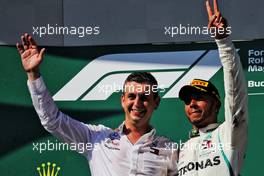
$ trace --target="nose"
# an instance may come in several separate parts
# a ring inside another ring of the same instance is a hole
[[[134,105],[138,107],[140,107],[144,104],[143,103],[142,99],[138,94],[134,102]]]
[[[199,105],[197,105],[197,100],[193,99],[191,99],[190,104],[189,104],[191,108],[195,108]]]

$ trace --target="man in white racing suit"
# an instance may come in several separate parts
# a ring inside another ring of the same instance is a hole
[[[185,104],[185,109],[186,115],[193,127],[190,133],[190,138],[182,147],[179,154],[178,167],[178,176],[235,176],[239,175],[245,154],[247,139],[248,118],[246,82],[244,76],[242,67],[239,56],[231,41],[226,33],[217,33],[216,37],[216,43],[219,49],[220,59],[223,66],[225,95],[225,121],[221,124],[217,124],[217,116],[221,105],[219,93],[215,86],[210,82],[205,80],[195,79],[188,85],[182,87],[179,93],[179,97]],[[216,0],[214,0],[214,10],[215,14],[213,14],[208,0],[206,3],[209,20],[208,28],[215,27],[218,29],[223,28],[226,30],[227,24],[225,19],[221,15],[218,9]]]
[[[33,104],[42,124],[46,130],[64,142],[70,145],[75,145],[82,144],[83,148],[77,148],[78,152],[83,154],[87,159],[89,163],[91,174],[95,176],[128,176],[141,175],[156,176],[175,175],[177,171],[175,160],[177,152],[174,150],[168,150],[167,146],[171,146],[171,142],[167,138],[161,137],[156,135],[156,130],[150,126],[149,122],[153,112],[158,107],[160,100],[157,90],[157,81],[150,73],[142,72],[133,73],[128,76],[124,84],[124,89],[121,98],[121,102],[125,115],[125,121],[120,125],[118,129],[114,130],[103,125],[95,125],[85,124],[69,117],[58,109],[49,93],[39,72],[39,66],[42,60],[45,49],[38,50],[35,41],[27,34],[21,35],[21,44],[17,43],[17,48],[21,56],[22,64],[24,69],[27,73],[28,79],[28,85]]]

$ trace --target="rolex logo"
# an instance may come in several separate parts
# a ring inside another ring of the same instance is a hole
[[[58,176],[59,170],[60,172],[60,167],[56,167],[56,164],[54,163],[53,162],[52,166],[50,162],[47,162],[47,164],[43,163],[42,162],[41,167],[37,167],[37,170],[39,174],[39,176]]]

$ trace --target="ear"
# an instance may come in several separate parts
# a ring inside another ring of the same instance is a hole
[[[155,103],[155,108],[153,109],[157,109],[160,103],[160,96],[157,96],[155,100],[154,99]]]
[[[124,109],[124,104],[125,98],[123,93],[120,98],[121,104]]]
[[[219,103],[216,101],[213,102],[213,107],[217,117],[217,115],[218,115],[220,107],[219,108]]]
[[[218,114],[220,110],[221,106],[221,102],[217,102],[216,105],[216,114]]]

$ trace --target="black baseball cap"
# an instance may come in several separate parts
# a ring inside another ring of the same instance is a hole
[[[179,92],[179,97],[182,101],[187,102],[189,101],[192,95],[200,94],[204,94],[212,96],[214,98],[220,102],[218,103],[222,102],[220,100],[220,96],[218,91],[216,87],[209,81],[204,80],[200,79],[195,79],[189,84],[191,85],[186,85],[181,88]]]

